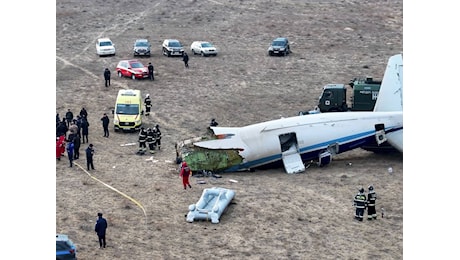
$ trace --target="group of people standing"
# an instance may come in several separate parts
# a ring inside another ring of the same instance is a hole
[[[146,128],[142,126],[139,132],[138,136],[139,148],[137,154],[144,155],[147,151],[147,145],[150,154],[154,154],[156,148],[161,149],[161,132],[157,123],[153,128]],[[151,111],[152,105],[152,101],[149,94],[146,94],[144,101],[145,111],[145,116],[149,116]]]
[[[56,158],[59,160],[65,155],[66,151],[69,162],[69,167],[73,167],[73,161],[79,159],[80,155],[80,149],[82,142],[83,144],[89,142],[88,138],[89,130],[88,114],[87,110],[83,107],[75,119],[73,113],[70,108],[67,111],[64,118],[60,119],[59,113],[56,114]],[[94,168],[92,157],[94,153],[94,149],[91,143],[85,150],[87,162],[87,168]]]
[[[78,159],[80,155],[79,151],[81,143],[88,142],[89,127],[89,123],[87,118],[88,114],[85,108],[82,108],[79,114],[75,118],[73,113],[69,108],[66,113],[64,118],[60,119],[59,113],[56,114],[56,157],[59,161],[62,155],[64,155],[66,150],[70,163],[70,167],[72,167],[72,161]]]
[[[367,208],[368,210],[367,215],[368,213],[368,220],[377,219],[377,215],[375,205],[377,197],[377,194],[376,194],[373,186],[369,184],[368,189],[368,193],[367,198],[364,192],[364,188],[360,188],[358,194],[355,195],[354,200],[354,206],[356,210],[355,213],[355,219],[359,221],[363,221],[365,209]]]
[[[75,118],[73,113],[69,108],[66,113],[64,118],[60,119],[59,113],[56,114],[56,138],[62,135],[66,136],[69,130],[75,131],[76,130],[81,138],[84,138],[83,143],[88,141],[88,131],[89,129],[88,114],[85,108],[82,108],[79,114]],[[76,125],[73,128],[72,125]],[[77,127],[77,129],[74,128]]]
[[[147,145],[150,154],[154,154],[156,148],[161,149],[161,132],[157,123],[153,129],[149,128],[145,129],[144,127],[141,127],[138,137],[139,147],[137,154],[144,155],[147,151]]]

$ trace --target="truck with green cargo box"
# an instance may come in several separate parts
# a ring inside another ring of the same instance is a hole
[[[314,113],[357,111],[373,111],[380,90],[381,82],[369,77],[364,78],[355,78],[347,85],[351,87],[351,91],[345,84],[328,84],[323,87],[323,91],[319,98],[318,104],[315,110],[299,112],[299,115],[306,115]],[[377,143],[364,146],[362,148],[369,151],[381,153],[393,152],[398,151],[386,142],[379,145]],[[348,104],[347,100],[347,96],[350,96]],[[352,93],[351,97],[348,93]]]
[[[345,84],[329,84],[323,87],[323,91],[319,98],[318,106],[319,112],[332,112],[355,111],[373,111],[381,85],[381,81],[377,81],[369,78],[355,78],[348,84],[351,88],[352,94],[350,98],[350,103],[347,102],[347,92],[348,90]]]

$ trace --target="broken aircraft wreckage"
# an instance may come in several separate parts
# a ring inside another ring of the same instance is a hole
[[[252,170],[258,168],[279,167],[283,164],[287,173],[297,173],[305,171],[304,162],[314,161],[320,166],[330,163],[334,155],[362,147],[371,143],[381,144],[387,141],[400,152],[403,153],[403,70],[402,53],[389,58],[381,88],[374,111],[368,112],[336,112],[312,114],[307,116],[297,116],[273,120],[240,127],[209,127],[210,134],[176,143],[176,161],[186,161],[192,171],[209,170],[216,172],[231,172]]]

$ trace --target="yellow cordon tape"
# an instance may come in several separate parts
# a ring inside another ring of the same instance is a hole
[[[141,208],[144,214],[145,218],[147,218],[146,212],[143,206],[138,202],[132,198],[122,192],[111,186],[98,179],[90,174],[90,173],[77,163],[74,162],[74,165],[76,165],[84,171],[88,176],[97,181],[101,183],[105,186],[118,193],[126,198],[130,200],[134,203],[139,207]]]

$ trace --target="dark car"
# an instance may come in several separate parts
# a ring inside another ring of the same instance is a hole
[[[280,55],[285,56],[290,53],[290,47],[288,39],[284,37],[280,37],[273,40],[268,49],[268,55],[271,56],[276,55]]]
[[[77,252],[75,244],[69,239],[68,235],[61,234],[57,234],[56,237],[56,260],[62,260],[77,259]]]
[[[137,39],[134,44],[133,49],[133,55],[136,56],[149,56],[150,58],[151,53],[151,49],[150,51],[151,45],[147,39]]]
[[[162,50],[163,54],[164,55],[168,57],[174,56],[178,56],[182,57],[184,53],[184,48],[182,44],[179,40],[175,39],[165,39],[163,42],[162,46]]]

